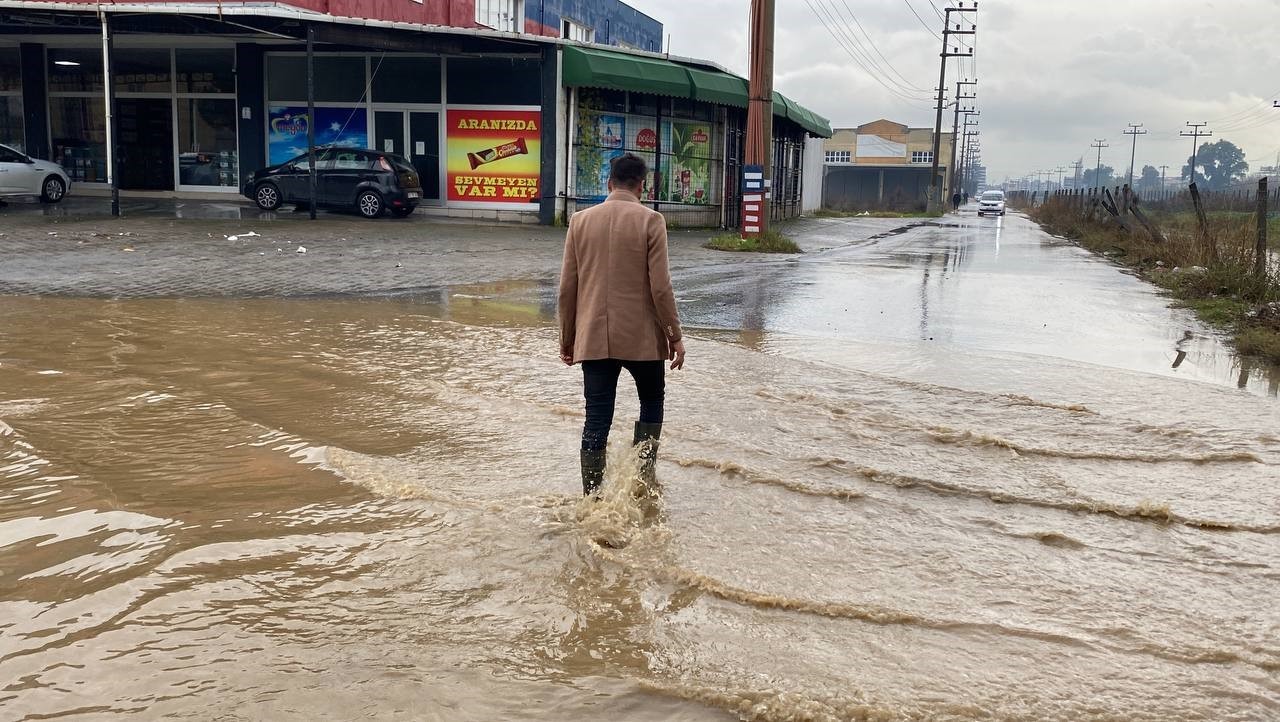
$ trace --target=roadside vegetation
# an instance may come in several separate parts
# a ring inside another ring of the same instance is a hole
[[[744,238],[736,233],[725,233],[713,237],[703,246],[710,249],[733,252],[747,252],[797,254],[804,252],[793,241],[775,229],[770,229],[756,238]]]
[[[1194,310],[1205,322],[1230,332],[1237,352],[1280,363],[1280,268],[1272,255],[1260,276],[1256,271],[1257,222],[1254,214],[1237,212],[1208,212],[1208,242],[1204,240],[1194,211],[1146,212],[1162,240],[1158,240],[1131,220],[1127,230],[1114,216],[1099,208],[1089,209],[1089,205],[1052,198],[1048,203],[1023,209],[1049,232],[1076,241],[1080,245],[1135,270],[1139,276],[1161,287],[1181,306]],[[1268,221],[1268,237],[1273,240],[1280,231],[1280,220],[1271,217]]]

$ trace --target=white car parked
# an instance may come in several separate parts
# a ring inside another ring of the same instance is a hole
[[[1002,190],[990,190],[982,193],[979,199],[978,210],[977,214],[980,216],[987,214],[1005,215],[1005,196]]]
[[[64,198],[70,186],[70,178],[61,166],[52,162],[32,158],[8,146],[0,145],[0,198],[18,196],[37,196],[45,203],[56,203]]]

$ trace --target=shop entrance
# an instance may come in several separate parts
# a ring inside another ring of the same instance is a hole
[[[117,113],[119,148],[119,176],[121,189],[163,191],[174,189],[174,162],[172,100],[168,99],[142,98],[119,98],[117,102]]]
[[[438,111],[393,110],[375,110],[373,149],[402,155],[414,165],[420,177],[424,201],[438,203],[441,199],[440,121]]]

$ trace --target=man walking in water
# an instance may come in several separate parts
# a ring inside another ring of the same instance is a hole
[[[657,450],[663,419],[665,381],[664,360],[670,360],[672,371],[683,367],[685,351],[669,273],[665,217],[639,203],[648,170],[643,159],[629,153],[612,160],[608,183],[609,195],[602,204],[572,215],[567,233],[559,293],[560,359],[567,365],[582,364],[586,415],[581,444],[581,470],[584,496],[595,493],[603,481],[608,434],[613,420],[617,381],[624,367],[634,379],[640,403],[640,417],[635,426],[633,444],[640,446],[640,476],[646,483],[653,482]]]

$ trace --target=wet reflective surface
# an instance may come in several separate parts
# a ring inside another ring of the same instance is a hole
[[[621,444],[612,449],[605,501],[576,499],[581,375],[558,364],[546,279],[455,286],[446,292],[372,299],[241,300],[0,298],[0,709],[4,718],[385,719],[753,719],[1259,720],[1280,717],[1280,504],[1280,414],[1262,374],[1241,392],[1205,359],[1220,352],[1197,330],[1178,369],[1170,368],[1182,317],[1104,264],[1030,235],[997,248],[987,226],[956,236],[931,227],[796,261],[727,261],[721,268],[684,268],[677,283],[691,329],[689,370],[670,376],[657,503],[634,502],[633,462]],[[624,383],[614,440],[620,444],[637,409]],[[1090,312],[1075,289],[1093,286],[1102,309]],[[1017,274],[1032,276],[1034,294],[1013,294]],[[1043,258],[1064,259],[1064,274],[1044,272]]]

